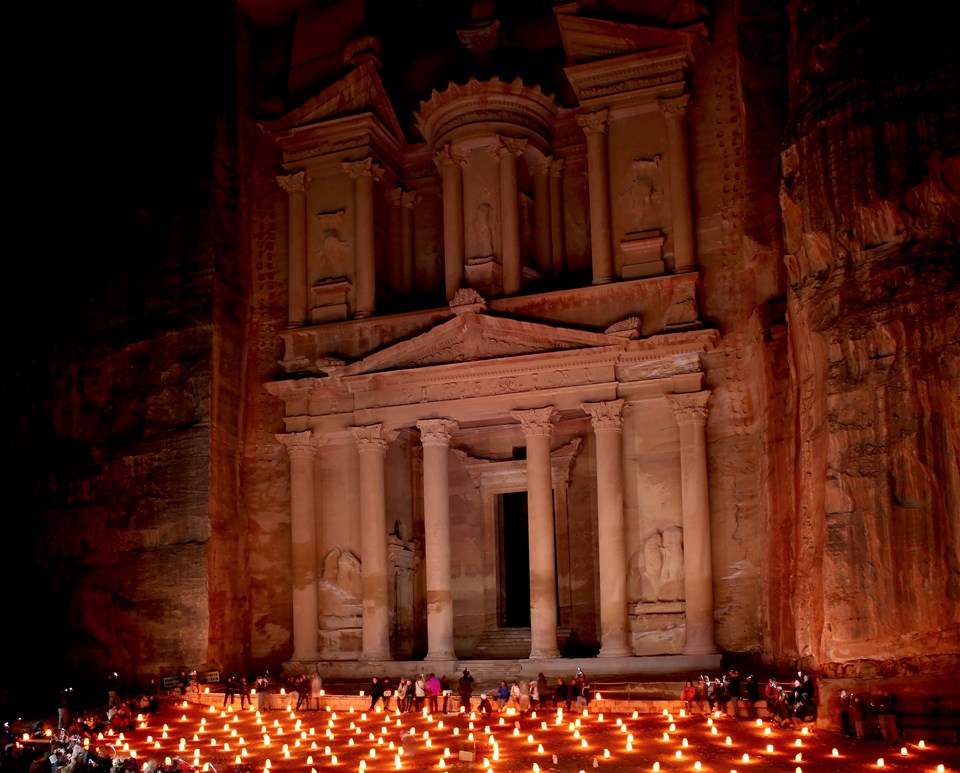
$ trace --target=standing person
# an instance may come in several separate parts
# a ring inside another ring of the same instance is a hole
[[[510,698],[510,688],[505,680],[502,680],[497,692],[498,711],[503,711]]]
[[[710,709],[708,693],[710,688],[702,675],[695,686],[695,702],[701,714],[707,714]]]
[[[839,698],[840,712],[840,717],[844,735],[848,736],[852,735],[851,718],[850,710],[851,696],[844,690],[842,690]]]
[[[774,717],[776,704],[779,698],[779,687],[775,678],[770,678],[765,688],[765,693],[766,707],[770,718]]]
[[[393,694],[393,689],[391,681],[388,677],[384,677],[381,681],[383,692],[383,707],[384,711],[390,711],[390,701]]]
[[[734,670],[730,670],[727,679],[727,690],[729,697],[730,710],[729,715],[735,718],[739,715],[739,705],[741,689],[740,677],[738,671]]]
[[[179,689],[181,695],[185,695],[189,681],[186,671],[181,671],[179,678]]]
[[[371,680],[370,689],[371,703],[368,711],[373,711],[377,703],[383,700],[383,687],[378,677],[374,676]]]
[[[397,710],[402,713],[407,711],[407,706],[409,682],[406,678],[401,677],[397,687]]]
[[[231,675],[226,678],[223,705],[225,708],[228,704],[231,706],[233,705],[236,688],[236,682],[235,677]]]
[[[458,689],[460,700],[460,710],[466,712],[470,712],[474,679],[470,674],[469,670],[464,667],[463,674],[458,681]]]
[[[295,711],[299,711],[303,705],[309,706],[310,699],[309,696],[309,690],[306,676],[304,675],[294,679],[293,686],[297,694],[297,699]]]
[[[692,704],[696,696],[697,691],[691,680],[687,680],[680,694],[680,698],[683,704],[683,707],[688,713],[692,714]]]
[[[425,690],[428,703],[428,712],[431,714],[437,714],[439,711],[438,697],[440,692],[440,680],[436,677],[434,673],[430,673],[425,684]]]
[[[315,706],[315,710],[320,710],[321,700],[323,696],[323,683],[318,671],[315,671],[310,682],[310,702],[307,709],[311,708],[311,705]]]
[[[856,738],[860,739],[864,739],[864,728],[866,716],[866,706],[860,697],[856,695],[851,695],[850,714],[854,725]]]
[[[442,711],[443,715],[448,713],[449,699],[452,692],[449,679],[445,674],[440,677],[440,691],[443,697]]]
[[[420,674],[416,680],[414,686],[415,707],[417,712],[421,712],[426,696],[426,679],[424,674]]]
[[[883,690],[880,702],[877,708],[878,719],[882,736],[886,741],[894,741],[898,740],[897,718],[896,713],[898,701],[896,694]]]
[[[756,705],[759,700],[759,687],[752,674],[748,676],[745,683],[747,704],[746,702],[746,711],[748,719],[756,719],[758,716]]]
[[[240,699],[240,706],[241,710],[250,705],[249,698],[249,688],[245,677],[241,677],[239,681],[238,688]]]
[[[268,688],[268,683],[264,675],[260,674],[255,681],[255,686],[257,697],[257,709],[260,713],[266,710],[266,700]]]
[[[549,682],[542,671],[537,674],[537,690],[541,706],[545,709],[548,707],[551,692]]]
[[[562,677],[558,677],[557,684],[554,691],[554,708],[557,709],[563,704],[568,711],[570,707],[569,690],[565,681]]]
[[[531,709],[530,682],[524,679],[519,681],[519,698],[518,700],[520,713],[523,717],[527,715]]]

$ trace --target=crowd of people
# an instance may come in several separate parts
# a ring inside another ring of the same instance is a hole
[[[770,678],[764,688],[762,699],[759,684],[751,674],[742,680],[736,669],[732,669],[724,674],[713,678],[703,675],[697,680],[687,680],[680,695],[685,710],[689,713],[708,713],[719,712],[732,718],[758,719],[760,701],[764,701],[767,718],[784,726],[790,725],[799,726],[804,722],[815,719],[817,703],[815,685],[811,675],[799,672],[791,685],[780,685],[775,678]]]

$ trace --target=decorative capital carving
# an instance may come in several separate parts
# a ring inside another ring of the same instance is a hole
[[[666,98],[658,100],[658,105],[663,115],[667,118],[681,118],[685,116],[686,111],[690,98],[689,94],[683,94],[683,95],[671,98]]]
[[[711,394],[708,389],[697,393],[689,393],[666,395],[678,424],[691,423],[705,424],[708,417],[707,402]]]
[[[450,144],[446,144],[434,154],[433,159],[434,163],[442,172],[444,168],[463,168],[466,163],[466,157],[453,151]]]
[[[388,443],[382,432],[382,424],[378,423],[371,425],[351,427],[351,431],[354,436],[358,449],[361,453],[367,451],[375,451],[381,453],[385,453]]]
[[[341,165],[344,170],[352,179],[356,180],[363,177],[372,177],[376,182],[380,179],[384,172],[384,168],[374,162],[372,157],[369,156],[361,160],[349,162],[341,162]]]
[[[621,398],[616,400],[582,404],[582,408],[590,417],[592,426],[595,432],[610,431],[620,431],[622,427],[622,411],[625,401]]]
[[[498,144],[494,150],[494,154],[497,158],[510,157],[508,156],[518,157],[523,153],[528,143],[526,139],[513,138],[502,135],[497,135]]]
[[[394,188],[391,188],[386,191],[386,197],[388,202],[391,206],[398,207],[400,206],[403,191],[399,186]]]
[[[553,159],[550,164],[550,175],[557,178],[562,177],[565,160],[563,159]]]
[[[589,136],[598,134],[603,135],[607,133],[608,127],[607,117],[608,113],[608,109],[604,109],[591,113],[577,115],[576,120],[578,124],[583,130],[585,135]]]
[[[312,459],[315,455],[315,451],[316,447],[313,440],[313,433],[309,430],[306,431],[275,435],[278,441],[285,446],[288,454],[291,459]]]
[[[403,191],[401,194],[401,199],[400,203],[403,208],[412,209],[414,208],[418,197],[418,193],[415,189],[411,191]]]
[[[460,288],[456,293],[449,303],[451,310],[458,315],[465,313],[472,312],[478,313],[486,308],[487,305],[485,299],[475,290],[471,288]]]
[[[430,419],[418,421],[417,424],[421,434],[421,443],[424,447],[431,446],[437,446],[448,447],[453,434],[457,430],[459,426],[457,422],[449,419]]]
[[[545,156],[541,157],[538,157],[529,162],[529,171],[531,176],[536,177],[549,174],[552,168],[553,158],[552,156]]]
[[[296,173],[287,175],[279,176],[275,178],[280,187],[288,194],[298,193],[304,193],[306,189],[306,174],[304,170]]]
[[[519,411],[511,411],[511,416],[520,422],[524,436],[543,436],[550,437],[553,429],[553,422],[556,416],[556,409],[552,406],[543,408]]]

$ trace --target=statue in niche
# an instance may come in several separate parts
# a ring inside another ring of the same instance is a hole
[[[494,255],[493,238],[493,207],[487,202],[481,202],[476,209],[473,226],[474,238],[476,249],[476,257],[488,257]]]
[[[663,191],[658,186],[661,171],[662,157],[658,154],[650,158],[643,158],[635,159],[632,164],[632,176],[628,192],[629,202],[636,215],[637,227],[642,229],[645,216],[651,213],[663,200]]]
[[[677,526],[672,526],[660,531],[655,531],[644,541],[642,550],[631,559],[630,576],[631,593],[635,598],[638,584],[640,597],[643,602],[676,601],[683,599],[683,552],[682,529]]]
[[[330,276],[345,272],[352,264],[352,255],[349,243],[340,237],[340,229],[344,223],[345,215],[344,209],[331,213],[318,213],[316,217],[320,228],[318,247],[314,250],[314,254],[320,261],[319,272],[322,277]]]
[[[350,551],[333,548],[324,556],[322,581],[330,586],[355,599],[362,599],[362,587],[361,564],[359,558]]]

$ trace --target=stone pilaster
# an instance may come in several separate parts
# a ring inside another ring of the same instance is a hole
[[[601,639],[600,657],[619,657],[633,654],[629,645],[629,628],[626,585],[627,571],[624,525],[622,459],[622,417],[623,399],[582,405],[590,417],[596,440],[597,495],[600,589]]]
[[[522,283],[519,207],[519,194],[517,186],[517,160],[524,150],[528,141],[498,135],[498,145],[494,152],[499,161],[500,211],[501,225],[502,253],[501,258],[504,294],[510,296],[520,292]]]
[[[358,161],[342,163],[342,167],[354,182],[354,240],[356,253],[356,264],[354,281],[356,289],[356,308],[354,316],[358,318],[368,317],[375,313],[375,290],[376,284],[374,202],[373,183],[383,175],[383,168],[373,162],[371,156]]]
[[[427,610],[428,660],[451,660],[455,658],[453,643],[453,606],[451,584],[451,564],[449,490],[449,443],[458,423],[447,419],[432,419],[418,422],[423,450],[423,484]]]
[[[552,157],[543,157],[530,164],[530,173],[532,180],[534,204],[534,238],[535,258],[541,270],[547,273],[554,273],[552,246],[551,213],[550,180],[549,174],[552,161]]]
[[[309,661],[318,658],[318,605],[315,504],[315,463],[316,451],[310,430],[296,433],[276,435],[277,439],[285,446],[290,462],[291,520],[291,573],[294,650],[291,659],[295,661]]]
[[[577,116],[577,121],[586,135],[587,149],[589,205],[593,276],[593,284],[604,284],[613,280],[613,255],[612,248],[607,137],[607,109],[596,112]]]
[[[712,546],[708,487],[705,427],[708,415],[707,402],[710,395],[709,390],[696,393],[670,395],[666,396],[679,426],[681,467],[684,572],[684,586],[686,613],[686,637],[685,654],[707,654],[716,652],[714,629]]]
[[[557,613],[555,535],[552,488],[550,444],[556,410],[552,407],[510,412],[521,424],[527,451],[528,521],[530,577],[531,629],[531,658],[554,658],[560,656],[557,644]]]
[[[550,215],[552,262],[553,273],[558,276],[563,273],[565,261],[565,234],[563,212],[563,175],[564,159],[551,161],[550,170]]]
[[[389,623],[389,603],[387,573],[387,552],[385,500],[385,474],[384,465],[387,443],[380,424],[351,428],[356,441],[359,455],[359,495],[361,530],[363,608],[362,631],[362,658],[366,660],[390,660]]]
[[[691,169],[686,110],[689,100],[689,94],[675,98],[659,100],[658,104],[665,119],[668,144],[668,169],[671,192],[671,209],[673,224],[673,237],[675,264],[674,269],[676,273],[696,271],[696,260],[691,182]]]
[[[307,251],[306,236],[306,172],[299,172],[275,178],[288,197],[288,327],[296,327],[304,325],[309,318],[308,301]]]
[[[415,283],[415,250],[414,209],[418,195],[416,191],[404,191],[401,196],[402,217],[401,222],[401,279],[400,288],[402,293],[407,294],[413,292]]]
[[[446,145],[434,155],[434,161],[440,172],[443,189],[444,264],[445,288],[447,300],[451,300],[461,285],[463,276],[465,251],[464,242],[462,169],[464,161],[458,154],[453,153],[450,145]]]

